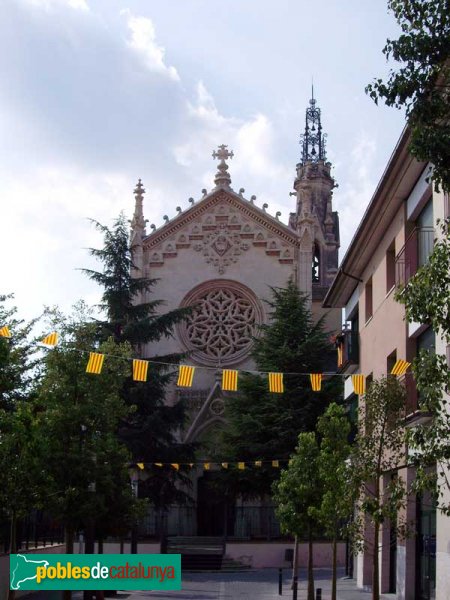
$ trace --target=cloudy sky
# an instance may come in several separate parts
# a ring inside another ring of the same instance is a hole
[[[289,196],[300,154],[299,139],[310,94],[312,76],[328,142],[328,152],[339,186],[333,199],[340,216],[343,255],[404,125],[401,112],[376,105],[364,94],[364,86],[376,76],[383,76],[389,69],[381,52],[387,37],[397,35],[397,27],[383,0],[230,0],[221,3],[210,0],[1,0],[0,41],[0,197],[2,293],[13,292],[22,316],[37,316],[44,305],[59,305],[66,310],[79,297],[92,304],[98,300],[98,289],[76,269],[94,266],[85,248],[102,245],[88,221],[89,217],[109,225],[122,209],[131,218],[134,187],[139,176],[146,186],[145,216],[158,227],[164,214],[175,216],[177,206],[188,207],[188,197],[200,198],[202,188],[212,189],[215,167],[210,153],[223,142],[235,151],[230,170],[233,189],[246,188],[245,196],[257,195],[257,204],[268,203],[271,215],[280,210],[285,223],[295,200]]]

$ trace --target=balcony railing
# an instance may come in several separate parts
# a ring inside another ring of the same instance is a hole
[[[407,375],[405,379],[406,392],[407,392],[405,407],[405,425],[412,428],[412,427],[429,422],[432,418],[432,413],[421,406],[419,393],[414,379],[411,375]]]
[[[434,229],[430,227],[419,228],[414,229],[407,239],[404,245],[395,258],[395,276],[396,286],[400,286],[405,285],[416,272],[418,268],[426,263],[433,249],[434,243]]]

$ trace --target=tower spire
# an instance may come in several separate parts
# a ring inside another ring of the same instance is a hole
[[[326,156],[325,146],[326,140],[326,134],[322,134],[321,115],[321,109],[316,105],[316,101],[314,97],[314,84],[312,79],[311,96],[309,104],[306,110],[305,121],[305,131],[300,137],[300,142],[302,149],[301,164],[308,162],[326,161]]]
[[[135,197],[135,208],[132,221],[131,222],[131,227],[133,232],[139,232],[141,237],[145,236],[145,227],[146,223],[144,218],[143,209],[143,197],[145,193],[145,190],[143,185],[141,179],[139,179],[134,191]]]

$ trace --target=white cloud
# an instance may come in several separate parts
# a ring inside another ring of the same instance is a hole
[[[348,165],[345,179],[348,183],[340,188],[336,194],[336,207],[339,212],[341,236],[341,256],[342,258],[355,232],[355,227],[360,221],[374,191],[376,182],[373,175],[377,149],[376,141],[370,137],[363,130],[359,135],[351,152],[351,159]],[[344,171],[344,164],[340,163],[340,171]]]
[[[3,290],[15,292],[15,301],[27,317],[35,316],[44,305],[58,304],[66,311],[77,299],[82,298],[91,304],[99,301],[99,288],[89,282],[79,269],[85,267],[98,268],[86,249],[90,247],[101,247],[102,239],[87,219],[93,218],[109,226],[124,206],[124,198],[130,198],[127,208],[132,211],[132,183],[122,173],[87,173],[70,166],[57,165],[53,167],[32,169],[26,172],[26,180],[8,178],[2,173],[3,185],[2,196],[5,200],[1,212],[1,221],[8,224],[0,239],[1,256],[10,258],[2,261]]]
[[[75,9],[85,11],[89,11],[87,0],[24,0],[27,4],[41,8],[48,11],[55,7],[62,6],[62,7],[66,6]]]
[[[148,69],[153,72],[163,74],[176,82],[181,80],[175,67],[166,65],[165,60],[165,48],[159,45],[156,40],[156,32],[152,20],[146,17],[138,16],[134,16],[127,8],[120,13],[127,17],[127,23],[131,36],[127,43],[136,53],[140,55]]]
[[[225,143],[234,153],[234,158],[228,161],[233,188],[237,191],[242,186],[246,187],[246,196],[250,197],[254,193],[258,193],[258,204],[270,203],[269,213],[274,214],[279,210],[283,212],[287,221],[286,203],[281,198],[287,198],[287,192],[294,173],[290,166],[275,159],[275,144],[277,136],[275,127],[266,114],[258,113],[246,119],[225,116],[219,111],[213,96],[202,81],[197,84],[195,100],[187,103],[187,125],[182,133],[183,141],[174,147],[173,153],[178,164],[196,175],[195,180],[200,180],[206,189],[212,189],[215,169],[210,153],[220,144]]]

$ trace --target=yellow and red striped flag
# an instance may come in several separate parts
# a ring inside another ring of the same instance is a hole
[[[159,467],[163,467],[163,463],[155,462],[154,465]]]
[[[52,332],[41,340],[41,343],[45,345],[52,346],[56,346],[58,342],[58,336],[57,332]]]
[[[313,392],[314,391],[320,391],[321,389],[322,378],[322,374],[313,373],[311,374],[310,375],[310,379]]]
[[[9,329],[8,326],[4,326],[0,328],[0,337],[10,338],[12,337]]]
[[[133,359],[133,380],[136,381],[146,382],[147,380],[148,365],[150,364],[145,360]]]
[[[357,395],[361,395],[365,393],[365,376],[361,374],[355,374],[357,375],[352,375],[352,382],[354,390],[354,391]]]
[[[179,375],[178,377],[177,386],[182,387],[191,387],[192,385],[195,367],[183,365],[180,365],[179,370]]]
[[[144,463],[140,462],[138,463],[136,463],[138,468],[142,470],[144,470],[145,466]]]
[[[177,471],[179,470],[180,466],[178,463],[171,463],[171,466]]]
[[[268,374],[269,382],[269,390],[270,392],[279,393],[284,393],[283,373],[270,373]]]
[[[228,469],[228,462],[222,462],[221,464],[224,469]]]
[[[277,468],[279,468],[279,460],[272,460],[272,467]]]
[[[238,462],[238,469],[241,470],[245,470],[245,462]]]
[[[206,463],[203,463],[204,470],[210,470],[210,463],[208,462],[204,462]]]
[[[237,391],[238,377],[238,370],[223,370],[222,377],[222,391]]]
[[[337,347],[337,366],[338,368],[342,367],[343,363],[343,344],[339,344]]]
[[[256,460],[258,461],[254,461],[256,462],[254,463],[256,467],[262,467],[262,461],[260,460]]]
[[[86,372],[94,374],[100,374],[102,370],[104,359],[104,354],[97,353],[93,352],[89,352],[89,358],[88,363],[86,368]]]
[[[401,376],[405,374],[411,363],[401,359],[400,359],[395,362],[395,363],[391,371],[391,374],[397,376]]]

